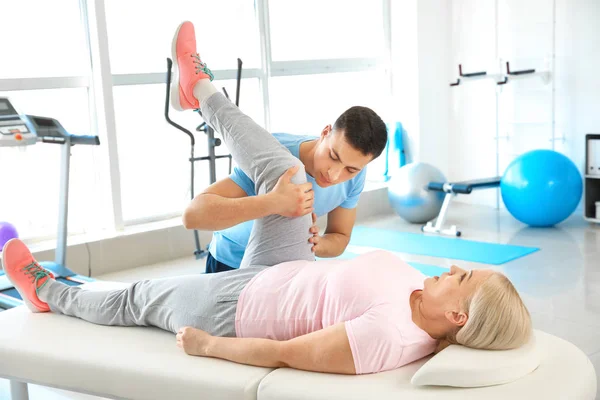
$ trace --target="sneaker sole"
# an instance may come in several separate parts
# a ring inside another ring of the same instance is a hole
[[[39,310],[34,304],[30,302],[27,298],[15,284],[10,275],[9,271],[5,268],[5,270],[4,268],[5,274],[8,279],[13,285],[13,286],[17,291],[21,297],[24,303],[30,311],[37,313],[40,313],[44,311]],[[8,265],[6,264],[5,255],[6,251],[2,251],[2,265],[4,266]]]
[[[171,104],[176,110],[181,111],[185,111],[181,106],[179,92],[180,85],[179,82],[179,69],[177,60],[176,47],[177,40],[180,29],[183,23],[179,25],[172,41],[172,52],[173,70],[171,86],[170,90]]]

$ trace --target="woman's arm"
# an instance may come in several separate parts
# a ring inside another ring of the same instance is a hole
[[[230,338],[214,337],[203,331],[188,327],[182,328],[177,335],[177,345],[191,355],[219,358],[250,365],[275,368],[280,367],[288,367],[310,371],[346,374],[356,374],[353,358],[344,323],[340,323],[321,330],[286,341],[278,341],[266,339],[248,338]]]

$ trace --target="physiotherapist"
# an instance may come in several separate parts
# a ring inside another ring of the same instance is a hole
[[[239,268],[252,230],[254,220],[275,214],[287,217],[296,217],[312,213],[314,225],[310,228],[312,249],[317,257],[325,258],[340,256],[347,247],[356,218],[356,207],[365,183],[367,165],[381,154],[387,144],[387,131],[385,123],[374,111],[366,107],[356,106],[345,111],[336,121],[333,126],[327,125],[318,136],[303,136],[281,133],[272,134],[277,140],[305,165],[308,183],[297,185],[290,181],[296,170],[291,169],[281,176],[275,188],[269,194],[256,194],[254,182],[236,166],[230,176],[211,185],[194,199],[185,211],[183,218],[184,224],[188,229],[209,230],[214,231],[206,264],[206,273],[221,272]],[[327,224],[325,233],[321,235],[315,219],[327,213]]]

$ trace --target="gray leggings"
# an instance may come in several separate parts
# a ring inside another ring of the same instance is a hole
[[[276,215],[271,215],[255,222],[240,269],[214,274],[206,274],[142,281],[120,290],[93,291],[69,286],[52,280],[37,292],[40,299],[48,303],[52,311],[80,318],[95,324],[125,326],[154,326],[176,333],[181,326],[193,326],[217,336],[235,336],[235,316],[239,294],[255,275],[266,267],[293,260],[315,260],[308,240],[310,236],[309,230],[312,223],[310,215],[297,218],[287,218]],[[297,184],[306,183],[306,174],[303,164],[295,157],[269,133],[244,114],[220,93],[215,93],[201,104],[202,115],[206,122],[219,132],[237,164],[255,183],[256,193],[260,195],[271,191],[281,175],[288,169],[297,165],[301,167],[291,181]]]

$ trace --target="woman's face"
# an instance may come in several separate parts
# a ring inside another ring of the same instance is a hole
[[[441,318],[446,319],[455,325],[462,326],[466,321],[466,315],[461,308],[462,301],[472,295],[480,284],[486,279],[493,274],[493,271],[476,269],[470,271],[466,271],[456,266],[452,266],[449,272],[447,272],[438,277],[437,276],[426,279],[424,283],[424,289],[422,295],[422,303],[424,307],[424,311],[429,318]],[[462,312],[463,318],[459,317]]]

